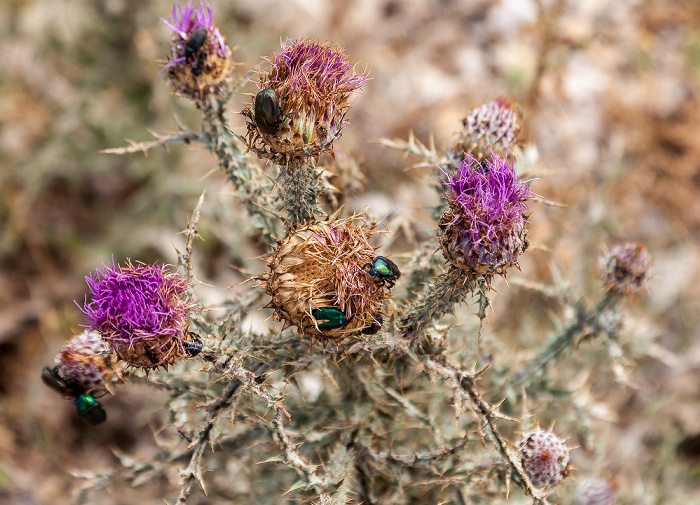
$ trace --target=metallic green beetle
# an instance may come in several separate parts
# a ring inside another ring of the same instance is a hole
[[[42,372],[41,378],[45,385],[53,389],[68,399],[76,408],[79,417],[89,424],[94,425],[100,424],[106,420],[106,413],[103,407],[93,396],[86,392],[85,388],[77,382],[61,377],[58,371],[58,367],[51,368],[45,367]]]
[[[343,326],[349,322],[344,313],[336,308],[330,307],[325,307],[318,309],[313,309],[311,312],[313,317],[319,322],[317,326],[319,330],[327,330],[339,328]]]
[[[71,401],[76,407],[79,416],[90,425],[96,425],[106,421],[106,413],[102,406],[95,398],[88,394],[80,394],[78,397]]]
[[[282,113],[283,115],[283,102],[280,104],[275,90],[270,88],[260,90],[256,95],[254,105],[254,121],[258,128],[265,133],[270,134],[275,134],[283,122]]]
[[[372,263],[366,263],[362,268],[363,271],[368,266],[370,267],[368,274],[373,277],[377,277],[379,279],[374,284],[378,284],[378,288],[385,285],[390,289],[394,287],[395,283],[400,277],[401,273],[397,265],[386,257],[378,256],[373,259]]]

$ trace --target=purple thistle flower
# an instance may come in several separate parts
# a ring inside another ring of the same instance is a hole
[[[454,174],[445,173],[446,177],[444,184],[447,188],[446,196],[448,207],[439,222],[439,239],[446,258],[453,265],[474,274],[490,277],[495,274],[504,275],[509,266],[518,266],[517,258],[528,247],[525,212],[530,208],[525,201],[532,196],[526,183],[519,182],[513,169],[507,161],[491,151],[491,158],[481,162],[469,155],[458,167]]]
[[[188,285],[187,280],[175,272],[169,272],[166,266],[159,264],[149,265],[141,263],[132,265],[129,261],[125,267],[115,265],[113,260],[111,267],[103,263],[104,270],[98,269],[86,278],[91,297],[90,303],[86,300],[82,309],[85,315],[86,327],[91,331],[97,331],[115,350],[120,358],[133,365],[149,368],[170,363],[184,352],[182,342],[186,340],[187,312],[193,305],[184,298]]]

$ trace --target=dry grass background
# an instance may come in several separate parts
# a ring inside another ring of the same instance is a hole
[[[220,28],[236,51],[241,73],[256,66],[286,38],[305,35],[336,41],[373,77],[358,98],[338,147],[360,160],[368,190],[350,203],[383,215],[399,206],[395,250],[407,249],[435,226],[424,207],[437,201],[423,181],[436,175],[434,169],[407,169],[414,161],[375,143],[380,137],[406,138],[411,130],[425,143],[432,134],[438,147],[446,146],[469,109],[498,94],[507,94],[522,104],[527,140],[539,150],[537,193],[566,207],[536,207],[531,220],[534,247],[521,262],[527,279],[547,282],[556,267],[579,294],[597,294],[596,259],[605,246],[629,239],[644,241],[656,261],[649,296],[626,303],[625,348],[635,363],[631,373],[636,389],[612,385],[610,371],[601,365],[588,376],[570,378],[580,386],[580,401],[594,412],[589,436],[575,440],[583,446],[572,454],[581,474],[593,471],[615,477],[622,503],[700,503],[700,285],[698,236],[700,231],[700,6],[695,0],[595,1],[322,0],[212,1]],[[198,129],[198,114],[189,104],[170,95],[157,70],[169,43],[169,31],[157,18],[169,16],[170,2],[8,0],[0,10],[0,387],[0,504],[69,504],[75,469],[116,465],[113,448],[141,457],[155,449],[149,419],[159,401],[152,390],[128,386],[108,404],[109,423],[92,430],[78,424],[69,404],[41,385],[38,373],[82,320],[73,300],[84,297],[83,276],[109,258],[175,262],[173,248],[202,189],[209,188],[199,252],[199,275],[218,288],[204,291],[212,301],[228,296],[222,288],[241,279],[231,265],[255,269],[259,245],[240,243],[238,230],[248,227],[244,213],[232,199],[210,153],[182,146],[151,152],[148,157],[99,155],[99,150],[150,137],[148,131],[171,132],[180,122]],[[513,285],[497,297],[489,332],[510,336],[512,348],[525,354],[544,342],[556,318],[557,307]],[[156,503],[173,492],[166,481],[104,497],[108,503]],[[241,129],[241,117],[232,117],[232,127]],[[585,350],[595,360],[594,345]],[[241,98],[230,109],[240,111]]]

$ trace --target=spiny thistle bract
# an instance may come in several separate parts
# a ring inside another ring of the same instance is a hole
[[[120,383],[119,375],[115,369],[116,356],[109,352],[104,342],[96,332],[85,332],[71,338],[64,345],[57,354],[54,361],[59,375],[64,379],[78,385],[87,392],[93,395],[100,395],[106,393],[110,386]]]
[[[634,242],[615,245],[611,250],[600,259],[600,274],[607,290],[620,295],[641,294],[645,292],[651,265],[651,259],[644,245]]]
[[[485,103],[479,107],[472,110],[470,114],[463,120],[463,128],[457,135],[457,141],[453,149],[453,155],[461,161],[466,155],[470,155],[479,160],[489,158],[494,153],[504,156],[509,149],[513,147],[517,141],[520,131],[520,114],[518,104],[505,97],[499,97]]]
[[[615,485],[606,479],[598,477],[588,477],[580,482],[576,489],[576,501],[577,505],[613,505],[616,495]]]
[[[256,278],[272,299],[268,307],[275,309],[274,319],[285,321],[285,327],[296,326],[300,333],[324,339],[340,340],[353,334],[359,334],[378,324],[388,295],[385,287],[377,285],[374,278],[362,266],[373,261],[376,249],[370,243],[372,237],[379,232],[374,225],[368,225],[358,214],[343,220],[331,218],[325,221],[312,223],[293,230],[266,259],[270,271]],[[339,315],[335,325],[332,320],[325,322],[327,315]]]
[[[533,485],[538,488],[553,488],[562,482],[569,474],[569,451],[564,442],[560,439],[550,430],[545,431],[537,427],[536,430],[525,433],[521,439],[516,443],[523,469]]]
[[[439,220],[438,239],[445,258],[452,266],[468,273],[472,281],[483,275],[488,284],[494,275],[506,275],[507,268],[518,265],[518,258],[529,246],[526,213],[529,207],[526,202],[531,195],[528,185],[518,181],[514,170],[507,160],[493,153],[492,158],[481,162],[469,155],[458,167],[454,174],[444,172],[446,177],[444,184],[447,188],[445,196],[448,207]]]
[[[248,146],[260,156],[291,167],[304,163],[310,158],[315,159],[324,151],[332,151],[333,142],[339,137],[347,121],[345,117],[351,105],[351,96],[369,78],[363,73],[356,73],[352,64],[346,61],[343,49],[328,42],[304,39],[290,40],[283,44],[280,52],[275,53],[269,70],[259,72],[258,93],[253,104],[246,105],[242,113],[247,118]]]
[[[225,94],[232,79],[231,49],[227,46],[225,39],[214,22],[213,12],[206,0],[200,1],[199,7],[195,9],[192,0],[189,0],[184,8],[176,0],[173,8],[171,20],[160,19],[173,31],[171,39],[170,55],[162,71],[166,72],[176,94],[196,100],[204,99],[209,94]]]
[[[84,302],[83,311],[85,315],[86,325],[90,332],[97,332],[114,350],[118,357],[130,365],[149,369],[161,366],[166,368],[178,359],[188,357],[183,344],[192,338],[187,334],[188,311],[193,305],[185,296],[189,285],[186,279],[176,272],[169,271],[168,267],[160,264],[149,265],[141,263],[134,265],[129,261],[125,267],[113,263],[111,267],[103,264],[104,270],[98,269],[86,279],[92,300]]]

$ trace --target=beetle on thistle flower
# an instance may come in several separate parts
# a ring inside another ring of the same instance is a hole
[[[161,71],[165,71],[177,94],[196,100],[200,100],[213,93],[223,94],[227,91],[232,77],[231,49],[227,45],[225,39],[214,22],[213,11],[206,0],[201,1],[196,9],[191,0],[183,8],[176,0],[172,12],[172,20],[161,19],[173,32],[170,49],[170,57]]]
[[[332,151],[334,141],[339,138],[346,121],[345,117],[351,105],[350,98],[368,78],[364,73],[356,73],[352,64],[348,62],[342,49],[330,43],[316,40],[301,39],[286,41],[270,62],[272,69],[259,72],[259,90],[252,105],[247,105],[242,113],[247,119],[248,135],[248,147],[260,156],[291,167],[297,166],[310,158],[316,159],[324,151]]]

